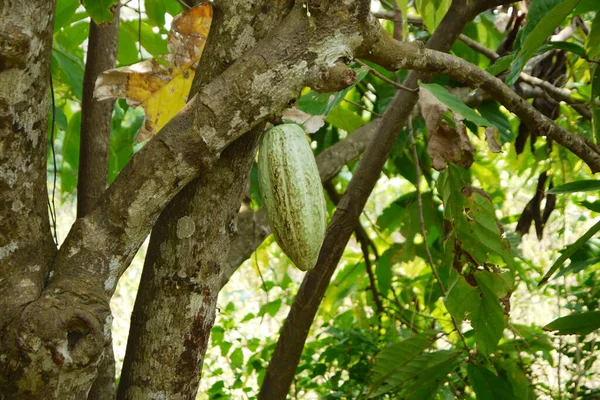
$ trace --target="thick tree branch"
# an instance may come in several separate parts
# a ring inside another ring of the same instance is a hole
[[[279,400],[285,399],[297,367],[309,330],[328,285],[369,195],[374,187],[401,128],[405,123],[418,99],[418,95],[407,91],[399,91],[393,99],[383,116],[381,123],[360,162],[346,191],[343,196],[331,220],[316,267],[306,274],[283,327],[259,393],[259,399]],[[443,21],[428,42],[428,46],[442,50],[448,50],[467,22],[493,2],[454,1]],[[419,76],[411,72],[403,84],[416,89]],[[426,79],[426,75],[419,78]]]
[[[586,105],[585,101],[574,98],[571,92],[567,89],[557,87],[549,82],[545,80],[532,76],[526,73],[522,72],[519,77],[521,81],[533,86],[541,88],[546,92],[548,96],[559,102],[564,102],[569,105],[581,115],[588,120],[591,120],[591,112]],[[472,49],[484,55],[492,61],[495,61],[501,57],[495,52],[491,50],[472,39],[462,34],[459,37],[460,40]]]
[[[463,59],[443,53],[427,49],[417,42],[409,43],[396,41],[389,37],[378,24],[374,22],[373,29],[379,31],[378,37],[369,52],[364,54],[365,58],[377,63],[391,70],[406,68],[421,71],[443,73],[472,87],[483,89],[521,119],[531,130],[554,140],[581,158],[590,168],[595,173],[600,171],[600,151],[597,146],[581,135],[575,135],[568,132],[553,121],[539,112],[534,107],[505,85],[502,81]]]
[[[169,204],[162,213],[153,229],[133,313],[128,345],[120,381],[118,398],[149,397],[158,392],[170,399],[195,399],[211,328],[214,322],[216,303],[221,284],[221,271],[227,260],[227,250],[235,230],[235,222],[255,155],[257,142],[264,127],[261,123],[224,150],[215,166],[185,187]],[[280,22],[289,9],[288,1],[261,0],[258,4],[254,1],[241,0],[237,1],[216,1],[213,5],[214,13],[211,31],[198,70],[191,95],[226,69],[227,63],[238,58]],[[169,319],[169,323],[155,330],[155,322]],[[238,24],[226,24],[234,18]],[[147,376],[155,377],[149,382]]]

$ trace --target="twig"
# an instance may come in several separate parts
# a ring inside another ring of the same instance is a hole
[[[382,115],[374,111],[368,109],[368,108],[361,104],[350,100],[344,99],[344,101],[357,107],[374,115],[378,117],[382,117],[380,116]]]
[[[497,61],[500,57],[500,55],[494,51],[484,46],[478,42],[474,40],[463,34],[459,35],[459,40],[466,44],[470,48],[479,53],[480,53],[492,61]]]
[[[369,69],[371,73],[384,81],[390,84],[399,89],[407,91],[413,93],[418,93],[420,89],[416,88],[409,88],[386,77],[380,73],[376,70],[372,68],[368,65],[359,60],[360,59],[355,58],[354,60],[356,63]]]
[[[421,170],[414,137],[414,133],[412,123],[412,119],[409,117],[407,121],[407,125],[409,132],[409,137],[411,145],[411,149],[414,160],[416,177],[415,178],[415,185],[417,196],[417,203],[421,235],[422,235],[428,263],[430,266],[432,273],[440,288],[441,294],[446,297],[447,293],[436,269],[427,239],[424,219],[422,198],[420,188]],[[461,339],[468,353],[469,349],[464,336],[459,328],[457,323],[453,316],[451,316],[452,323],[457,333]]]
[[[50,73],[50,87],[52,106],[52,119],[50,139],[51,144],[51,148],[53,163],[53,182],[51,204],[50,211],[52,222],[54,234],[54,240],[56,245],[59,246],[57,235],[57,221],[55,199],[56,183],[57,179],[56,166],[56,154],[54,145],[55,127],[56,109],[56,105],[53,84],[52,73]]]

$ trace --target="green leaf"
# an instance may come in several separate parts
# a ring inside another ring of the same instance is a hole
[[[136,45],[138,37],[125,27],[125,24],[120,24],[119,29],[118,47],[117,56],[117,61],[122,65],[130,65],[138,62],[138,48]]]
[[[503,236],[497,221],[494,206],[489,197],[484,192],[466,185],[461,176],[461,168],[453,164],[440,174],[438,181],[438,189],[442,195],[444,207],[444,216],[450,223],[461,246],[461,250],[466,253],[478,264],[474,267],[485,265],[490,262],[490,257],[496,255],[501,257],[509,268],[512,268],[513,262],[512,251],[508,242]]]
[[[600,311],[589,311],[591,312],[574,313],[570,315],[563,317],[557,319],[543,327],[544,330],[549,331],[557,331],[557,334],[562,335],[576,334],[585,335],[594,331],[600,329]]]
[[[428,347],[435,342],[435,334],[427,333],[429,334],[419,334],[387,347],[378,354],[372,369],[373,379],[373,383],[369,391],[369,397],[373,397],[385,392],[399,385],[406,380],[407,368],[411,361],[415,359]]]
[[[595,191],[600,190],[600,180],[581,180],[564,184],[553,188],[547,191],[548,194],[560,194],[582,192]]]
[[[382,296],[386,297],[391,287],[392,281],[392,257],[396,250],[395,248],[390,248],[381,256],[377,262],[376,269],[376,274],[378,286],[379,291],[381,292]]]
[[[402,38],[406,38],[407,37],[409,24],[408,23],[408,6],[409,0],[396,0],[396,4],[398,8],[398,9],[401,13],[403,25],[402,23]]]
[[[69,194],[74,192],[77,185],[80,141],[81,112],[79,111],[73,114],[69,120],[69,124],[63,142],[62,153],[61,180],[61,190],[63,194]]]
[[[583,235],[574,243],[568,246],[566,250],[562,254],[555,262],[539,283],[538,286],[540,286],[547,282],[557,270],[558,270],[564,265],[565,261],[569,258],[599,231],[600,231],[600,219]]]
[[[495,351],[498,343],[502,336],[504,328],[504,311],[500,303],[499,298],[503,297],[513,288],[512,277],[509,273],[499,274],[483,271],[476,271],[474,277],[478,286],[470,285],[463,276],[455,273],[456,277],[450,287],[444,302],[449,312],[459,324],[465,319],[470,319],[475,333],[475,340],[480,353],[488,355]]]
[[[456,274],[456,277],[454,281],[451,285],[444,300],[448,312],[460,323],[476,308],[481,301],[481,295],[480,290],[476,287],[471,285],[465,280],[463,276]]]
[[[496,350],[498,343],[502,337],[504,329],[504,310],[500,304],[497,296],[486,285],[479,276],[479,272],[474,275],[481,292],[481,300],[478,307],[474,308],[469,317],[476,334],[476,342],[478,350],[483,354],[488,356]]]
[[[582,201],[578,203],[577,204],[586,208],[597,213],[600,213],[600,200],[597,200],[593,202],[586,201]]]
[[[167,41],[159,34],[154,33],[151,26],[146,21],[142,21],[141,30],[137,20],[135,21],[124,21],[121,25],[128,31],[131,36],[135,37],[135,40],[141,39],[141,45],[154,57],[160,56],[168,53]]]
[[[451,3],[451,0],[416,0],[415,5],[423,21],[429,32],[434,32],[446,13]]]
[[[426,84],[420,81],[419,80],[419,85],[427,89],[440,101],[450,108],[454,112],[462,115],[466,119],[480,126],[493,127],[496,126],[483,117],[478,114],[471,108],[465,104],[457,97],[446,90],[446,89],[439,85],[434,83],[430,84]]]
[[[487,369],[473,364],[467,364],[467,372],[472,386],[478,399],[495,400],[517,400],[517,398],[514,394],[511,385],[502,378],[496,375]]]
[[[361,127],[365,122],[360,115],[355,112],[348,107],[348,104],[341,103],[332,109],[328,114],[325,120],[327,122],[338,128],[350,133]]]
[[[499,131],[501,144],[510,142],[514,139],[514,135],[512,131],[512,126],[505,113],[501,111],[500,104],[496,101],[484,101],[477,108],[482,117],[489,121],[497,127]]]
[[[60,81],[70,87],[74,95],[80,100],[82,99],[83,81],[84,67],[83,62],[59,47],[55,42],[55,47],[52,52],[52,60],[58,64],[59,76]]]
[[[66,50],[72,52],[78,48],[88,37],[89,33],[89,23],[85,22],[81,22],[66,26],[59,32],[55,34],[54,38],[56,42],[60,44],[61,48]]]
[[[134,139],[138,132],[144,119],[144,112],[140,109],[135,109],[127,106],[125,111],[118,103],[115,103],[111,128],[109,162],[109,185],[130,160],[134,152]]]
[[[541,54],[554,49],[561,49],[572,53],[578,56],[583,58],[587,58],[588,56],[584,47],[576,43],[570,42],[558,41],[556,42],[551,42],[543,44],[540,48],[536,53],[540,53]]]
[[[600,11],[600,3],[596,0],[581,0],[581,1],[578,5],[573,11],[573,15],[578,15],[592,11]]]
[[[600,69],[597,64],[593,64],[591,68],[591,76],[592,86],[591,99],[592,119],[593,135],[597,141],[600,139],[600,109],[597,104],[597,102],[600,98]]]
[[[497,60],[492,64],[486,68],[487,72],[493,75],[497,75],[507,70],[514,59],[514,54],[509,54],[502,57]]]
[[[244,363],[244,357],[243,352],[241,348],[236,348],[231,354],[229,357],[234,368],[238,369],[242,367]]]
[[[523,28],[523,32],[520,37],[522,45],[511,65],[511,69],[506,79],[506,84],[511,87],[517,80],[526,63],[544,42],[553,32],[556,27],[564,20],[581,0],[534,0],[529,11],[527,25]],[[538,4],[550,5],[556,4],[551,10],[536,12]]]
[[[145,0],[144,3],[147,16],[150,21],[156,26],[160,27],[164,27],[165,23],[165,19],[166,7],[163,0]]]
[[[409,361],[398,369],[378,391],[369,396],[372,397],[393,391],[394,392],[400,387],[403,389],[402,394],[399,398],[415,400],[429,399],[437,390],[442,383],[443,379],[454,367],[458,363],[458,359],[461,353],[449,350],[442,350],[436,352],[424,353]]]
[[[420,372],[404,385],[403,396],[401,397],[410,400],[424,400],[433,399],[446,380],[446,376],[459,364],[461,353],[447,350],[442,350],[437,352],[424,354],[416,359],[410,364],[417,365],[421,364]]]
[[[58,32],[61,28],[68,24],[70,20],[74,15],[76,10],[79,6],[78,0],[58,0],[56,4],[54,26],[54,32]]]
[[[109,23],[113,20],[113,8],[117,5],[119,0],[81,0],[83,5],[90,16],[96,24],[100,25],[104,24]]]

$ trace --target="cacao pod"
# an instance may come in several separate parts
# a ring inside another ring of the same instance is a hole
[[[274,236],[281,249],[300,270],[306,271],[314,268],[324,239],[326,224],[326,205],[317,165],[303,129],[296,124],[282,124],[274,127],[265,132],[260,143],[258,159],[258,180],[266,216]]]

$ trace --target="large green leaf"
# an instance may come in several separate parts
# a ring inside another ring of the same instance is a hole
[[[146,13],[149,19],[153,25],[160,27],[164,27],[165,23],[165,19],[166,7],[164,0],[145,0],[144,2]]]
[[[119,0],[81,0],[83,5],[86,9],[88,13],[95,23],[100,25],[108,23],[112,21],[114,15],[113,12],[114,7],[118,5]]]
[[[591,102],[592,116],[592,120],[593,134],[596,141],[600,141],[600,107],[598,107],[597,103],[600,98],[600,69],[597,64],[593,64],[591,68],[592,82]]]
[[[495,351],[498,343],[502,336],[504,328],[504,311],[498,298],[504,297],[512,288],[512,279],[508,279],[504,274],[496,274],[485,271],[479,271],[474,274],[477,286],[470,285],[463,276],[457,274],[447,294],[445,301],[446,306],[451,315],[460,323],[465,319],[469,319],[474,329],[477,347],[482,354],[488,355]]]
[[[596,0],[581,0],[581,1],[576,7],[573,11],[573,15],[577,15],[585,13],[592,11],[600,11],[600,3]]]
[[[451,0],[416,0],[415,5],[418,11],[422,18],[425,25],[430,32],[434,32],[437,27],[443,18],[451,3]]]
[[[547,193],[552,194],[560,194],[571,193],[592,191],[596,191],[600,190],[600,180],[581,180],[564,184],[553,188],[547,191]]]
[[[435,335],[430,333],[414,336],[392,345],[386,348],[378,354],[372,369],[373,379],[373,383],[369,391],[370,398],[376,396],[398,386],[409,378],[408,371],[414,371],[414,366],[410,365],[421,353],[435,341]]]
[[[507,85],[512,86],[517,80],[526,63],[534,54],[538,49],[575,7],[582,0],[533,0],[528,15],[528,22],[523,31],[519,37],[521,46],[514,60],[511,65],[511,69],[506,79]],[[547,6],[553,6],[549,11]]]
[[[574,313],[564,317],[559,318],[546,325],[543,329],[549,331],[557,331],[557,334],[563,335],[574,334],[586,335],[596,330],[600,329],[600,311],[589,311],[591,312]]]
[[[433,398],[446,380],[446,376],[459,364],[461,352],[447,350],[443,350],[430,353],[426,353],[416,358],[410,365],[414,366],[416,371],[410,380],[407,380],[403,387],[402,394],[402,398],[409,400],[428,400]]]
[[[481,294],[479,306],[474,308],[469,317],[476,334],[476,342],[478,350],[483,354],[487,356],[495,351],[498,343],[502,337],[504,329],[504,311],[497,296],[478,278],[479,274],[476,274],[475,277],[479,286]]]
[[[461,250],[466,253],[480,266],[490,262],[490,256],[496,255],[501,257],[509,268],[512,267],[513,262],[510,244],[504,239],[496,218],[495,209],[489,197],[483,192],[466,184],[461,178],[460,167],[451,164],[446,170],[441,173],[438,182],[438,188],[441,194],[444,205],[444,216],[450,223],[461,246]]]
[[[583,235],[574,243],[568,246],[562,254],[554,263],[548,272],[547,272],[539,283],[539,287],[540,286],[547,282],[551,278],[554,273],[562,267],[567,259],[571,257],[574,253],[589,241],[600,229],[600,220],[599,220]]]
[[[65,27],[59,32],[55,34],[54,38],[57,43],[64,49],[69,52],[73,52],[88,38],[89,32],[89,22],[78,22],[80,23],[71,24]]]
[[[503,379],[487,369],[473,364],[468,364],[467,369],[468,375],[474,390],[478,399],[493,400],[517,400],[517,399],[510,384]]]
[[[457,97],[449,92],[443,87],[435,83],[427,84],[419,81],[419,85],[427,89],[440,101],[450,108],[454,112],[462,115],[466,119],[480,126],[493,127],[495,125],[477,113],[471,108],[465,104]]]
[[[144,112],[140,109],[136,109],[126,106],[125,101],[120,101],[115,104],[111,126],[109,162],[109,185],[113,181],[118,174],[130,160],[134,152],[134,139],[138,132],[144,119]],[[124,105],[123,109],[120,104]]]
[[[168,53],[167,41],[159,34],[153,33],[152,26],[143,20],[140,28],[138,21],[126,21],[121,24],[125,30],[127,30],[130,35],[141,40],[141,45],[154,57],[160,56]]]
[[[138,62],[139,53],[138,48],[136,45],[138,38],[130,29],[126,28],[126,24],[120,24],[119,29],[118,49],[117,56],[117,60],[119,64],[124,65],[130,65]]]
[[[82,99],[83,81],[84,67],[83,62],[73,55],[62,49],[56,43],[52,52],[52,61],[57,64],[58,68],[60,81],[70,87],[74,95],[80,100]]]
[[[80,6],[78,0],[58,0],[56,4],[54,26],[54,32],[58,31],[68,23],[75,13],[76,9]]]

